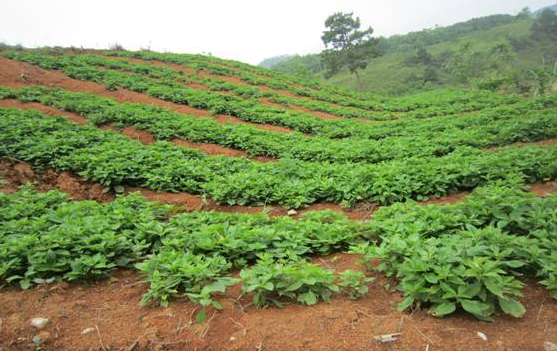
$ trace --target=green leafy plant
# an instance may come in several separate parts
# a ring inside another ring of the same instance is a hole
[[[347,270],[339,273],[339,278],[338,285],[343,293],[347,294],[351,300],[356,300],[368,294],[369,289],[367,285],[364,285],[374,281],[374,278],[366,277],[364,273],[360,271],[351,270]]]
[[[243,295],[253,293],[253,303],[258,307],[266,307],[272,304],[278,306],[283,306],[283,299],[292,299],[306,305],[314,305],[320,300],[329,301],[333,293],[339,292],[339,288],[335,283],[335,276],[334,271],[326,269],[306,261],[296,261],[292,262],[284,261],[275,261],[268,257],[262,256],[258,263],[249,269],[245,269],[240,272],[240,277],[243,283],[242,290]]]
[[[221,294],[225,292],[228,286],[233,285],[239,282],[239,279],[228,277],[224,277],[216,279],[217,280],[204,286],[199,293],[186,293],[190,300],[200,305],[202,308],[196,315],[196,321],[200,323],[204,322],[207,316],[205,308],[211,306],[218,310],[222,310],[223,308],[221,304],[216,300],[214,299],[213,294],[217,293]]]
[[[440,317],[450,314],[460,308],[482,320],[492,320],[491,316],[497,310],[518,318],[525,314],[525,307],[515,298],[523,296],[520,291],[524,284],[518,278],[535,272],[554,297],[553,252],[555,223],[555,196],[541,199],[520,190],[511,182],[502,186],[496,185],[479,189],[465,201],[454,205],[436,206],[398,205],[383,209],[377,212],[369,230],[381,239],[380,245],[360,245],[355,251],[364,253],[364,260],[368,262],[375,260],[381,263],[373,267],[399,279],[399,288],[405,297],[399,307],[402,311],[412,306],[428,306],[432,315]]]

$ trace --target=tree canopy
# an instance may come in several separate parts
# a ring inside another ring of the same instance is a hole
[[[557,13],[552,10],[547,8],[538,16],[532,27],[532,34],[534,38],[539,40],[546,39],[552,39],[557,38]]]
[[[325,74],[328,78],[338,73],[341,69],[346,68],[353,74],[355,74],[361,88],[361,82],[358,71],[366,68],[369,59],[379,55],[377,48],[377,40],[372,38],[373,30],[371,26],[364,30],[360,30],[361,25],[359,17],[354,18],[352,13],[343,13],[339,12],[329,16],[325,22],[326,29],[321,38],[326,48],[322,53],[323,64],[326,70]]]

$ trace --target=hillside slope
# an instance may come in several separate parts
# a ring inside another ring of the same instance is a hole
[[[365,91],[373,94],[397,95],[427,90],[437,87],[455,87],[485,85],[490,85],[502,76],[522,75],[522,77],[511,77],[507,84],[513,92],[524,92],[511,86],[521,84],[531,86],[535,85],[527,70],[531,68],[538,68],[544,64],[551,65],[557,60],[557,45],[554,39],[531,40],[531,29],[535,19],[528,16],[494,15],[444,27],[380,39],[384,55],[369,61],[368,67],[360,74],[365,87]],[[356,78],[346,70],[328,79],[324,78],[319,56],[315,55],[295,56],[290,60],[273,66],[274,70],[287,73],[306,75],[313,75],[331,84],[357,90]],[[417,58],[420,49],[429,56],[427,62],[420,62]],[[523,82],[515,84],[512,79]],[[527,86],[519,88],[526,91]]]
[[[395,331],[404,333],[392,346],[400,350],[447,350],[476,351],[485,346],[503,350],[538,350],[546,342],[557,342],[557,319],[557,182],[557,95],[527,97],[476,90],[443,89],[395,98],[364,94],[215,57],[168,53],[47,48],[28,50],[17,48],[0,52],[0,296],[2,327],[0,343],[15,351],[158,350],[314,351],[327,350],[385,350],[374,338]],[[479,330],[489,336],[488,342],[476,336]]]

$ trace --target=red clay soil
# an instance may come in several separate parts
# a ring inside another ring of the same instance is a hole
[[[109,56],[105,55],[101,52],[95,52],[94,54],[104,57],[108,59],[115,60],[126,61],[141,64],[150,64],[161,67],[170,68],[181,71],[188,74],[195,74],[197,73],[195,69],[181,65],[170,63],[166,63],[161,61],[151,60],[145,60],[137,58],[127,57]]]
[[[422,205],[437,204],[435,205],[453,204],[465,200],[473,191],[463,191],[458,193],[438,198],[433,197],[428,200],[419,202]],[[539,182],[528,185],[528,191],[533,194],[539,197],[544,197],[557,192],[557,182]]]
[[[468,196],[471,194],[471,191],[465,191],[454,194],[453,194],[438,198],[432,197],[430,199],[420,202],[420,204],[426,205],[433,204],[440,205],[449,204],[453,204],[462,201]]]
[[[210,89],[206,86],[198,83],[188,83],[186,86],[193,89],[206,91]]]
[[[556,144],[557,144],[557,138],[552,138],[554,139],[549,139],[536,142],[526,143],[519,142],[517,143],[511,144],[511,146],[527,146],[531,145],[548,146],[552,146]]]
[[[68,172],[59,173],[49,169],[41,173],[35,172],[29,164],[22,162],[18,162],[2,159],[0,162],[0,177],[8,183],[5,186],[9,189],[15,189],[22,184],[31,182],[35,183],[35,188],[40,191],[48,191],[56,189],[67,193],[72,199],[79,200],[93,200],[101,202],[108,202],[115,198],[114,194],[108,193],[103,193],[103,189],[102,185],[85,181],[79,177]]]
[[[227,123],[237,123],[250,125],[260,129],[286,133],[292,133],[293,131],[287,128],[263,124],[251,123],[232,116],[220,115],[214,116],[207,110],[198,109],[183,105],[174,103],[124,89],[119,89],[115,91],[109,91],[103,86],[94,82],[77,80],[69,77],[59,71],[51,70],[45,70],[39,67],[24,63],[0,57],[0,85],[12,87],[18,87],[32,85],[39,85],[60,87],[71,91],[92,93],[111,98],[119,102],[130,102],[145,103],[162,107],[181,113],[187,114],[198,117],[204,117],[213,118],[222,124]]]
[[[219,155],[233,157],[243,157],[251,159],[255,161],[262,162],[274,162],[278,161],[277,159],[268,157],[259,156],[255,157],[250,155],[245,151],[229,148],[224,147],[216,144],[204,143],[195,143],[180,139],[174,139],[170,141],[176,145],[183,146],[193,148],[204,151],[208,155]]]
[[[310,307],[293,304],[280,308],[257,309],[251,303],[251,296],[239,297],[240,286],[234,286],[224,295],[218,298],[224,309],[220,312],[208,309],[208,321],[199,325],[192,320],[197,306],[182,299],[172,302],[168,308],[138,305],[142,296],[148,289],[137,272],[130,270],[118,270],[108,279],[88,285],[65,282],[36,287],[23,291],[15,287],[9,287],[0,291],[1,310],[0,349],[4,351],[34,351],[32,337],[38,334],[41,340],[41,351],[70,351],[163,350],[167,351],[222,350],[309,351],[333,350],[344,351],[403,350],[412,351],[435,350],[452,351],[530,351],[543,350],[544,341],[557,343],[557,301],[551,299],[547,290],[528,280],[521,301],[528,310],[521,320],[498,314],[494,323],[482,322],[460,313],[443,319],[430,316],[426,309],[402,313],[395,308],[402,298],[399,293],[385,290],[385,284],[395,285],[378,273],[370,273],[376,280],[369,285],[369,295],[355,302],[341,296],[333,298],[331,303],[322,302]],[[313,260],[318,264],[339,271],[350,269],[362,270],[357,255],[336,254]],[[374,340],[375,335],[402,333],[397,341],[381,344]],[[50,319],[45,328],[39,331],[30,325],[30,320],[37,317]],[[478,332],[485,334],[487,342],[480,338]]]
[[[218,155],[232,157],[242,157],[249,158],[255,161],[264,162],[275,162],[279,160],[267,157],[253,157],[243,151],[224,147],[216,144],[204,143],[196,143],[177,138],[170,140],[174,145],[197,149],[202,151],[208,155]],[[155,136],[149,132],[144,130],[139,130],[132,126],[128,126],[121,131],[123,135],[125,135],[132,139],[137,140],[146,145],[150,144],[156,141]]]
[[[84,125],[88,124],[87,119],[77,114],[60,110],[54,107],[52,107],[38,103],[31,102],[27,103],[23,103],[17,100],[13,99],[5,99],[0,101],[0,107],[14,107],[20,109],[26,110],[33,109],[43,113],[50,116],[61,116],[66,117],[67,120],[74,122],[80,125]]]
[[[150,133],[146,131],[137,129],[133,126],[129,126],[121,130],[122,134],[132,139],[137,140],[144,144],[150,144],[155,142],[156,138]]]
[[[532,184],[529,187],[529,191],[535,195],[540,197],[544,197],[553,193],[557,192],[557,182],[547,182],[543,183],[540,182]]]
[[[259,88],[264,91],[272,91],[281,95],[283,95],[289,97],[299,97],[299,96],[295,94],[288,91],[284,90],[275,89],[265,85],[258,85]]]

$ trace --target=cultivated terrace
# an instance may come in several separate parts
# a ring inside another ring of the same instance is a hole
[[[357,92],[232,61],[208,56],[149,52],[77,50],[48,48],[33,50],[0,51],[0,301],[0,351],[15,350],[382,350],[390,347],[380,341],[395,333],[397,350],[542,350],[544,341],[557,337],[557,140],[557,95],[527,97],[476,90],[445,89],[399,97],[387,97]],[[37,316],[51,319],[39,334],[28,322]],[[194,212],[187,206],[179,198],[196,199],[200,204]],[[83,196],[73,197],[72,186],[90,189]]]

